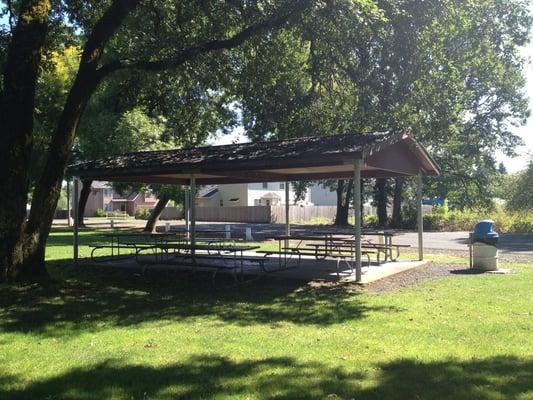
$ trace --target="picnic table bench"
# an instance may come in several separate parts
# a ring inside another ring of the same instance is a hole
[[[136,257],[137,252],[142,249],[152,248],[154,244],[161,243],[165,241],[178,240],[178,241],[183,239],[174,233],[140,232],[111,232],[103,235],[104,237],[109,239],[109,242],[99,242],[88,245],[92,249],[91,252],[90,257],[93,262],[106,261],[106,259],[95,259],[95,253],[102,249],[111,249],[111,258],[122,257]],[[120,255],[121,250],[133,250],[133,252]]]
[[[412,246],[408,245],[393,244],[392,242],[384,243],[375,243],[368,240],[363,240],[361,244],[361,248],[366,250],[370,250],[372,249],[377,251],[378,257],[377,261],[380,263],[380,259],[379,254],[382,253],[384,254],[384,262],[388,259],[392,261],[396,261],[399,257],[401,248],[408,248]],[[349,239],[340,239],[341,241],[355,247],[355,239],[351,238]],[[396,250],[396,254],[397,255],[393,256],[393,250]]]
[[[377,251],[377,262],[381,264],[381,259],[380,254],[383,254],[383,263],[388,260],[395,261],[399,258],[400,253],[400,249],[412,247],[409,245],[404,245],[394,244],[392,241],[393,237],[398,235],[395,231],[387,230],[365,229],[362,233],[361,249],[371,250],[373,249]],[[351,244],[355,247],[355,238],[353,234],[348,235],[344,234],[338,234],[327,231],[319,231],[314,234],[322,234],[328,236],[330,242],[333,247],[337,247],[339,246],[338,242],[343,242]],[[377,237],[381,240],[379,244],[364,238],[370,236]],[[396,255],[392,255],[395,249]]]
[[[279,255],[279,269],[288,269],[288,262],[294,257],[298,257],[297,268],[301,265],[302,256],[314,256],[317,260],[332,259],[337,261],[337,274],[339,277],[341,261],[347,264],[353,272],[353,263],[354,253],[350,245],[332,240],[332,234],[329,233],[322,235],[313,234],[309,235],[283,235],[270,237],[279,242],[278,250],[272,250],[258,251],[267,257],[270,255]],[[378,253],[374,250],[370,249],[362,250],[362,254],[368,258],[368,265],[370,265],[370,255]],[[290,246],[290,240],[298,240],[297,246]],[[303,242],[316,241],[321,243],[307,243],[305,247],[301,247]],[[314,250],[309,248],[314,246]]]
[[[231,287],[253,281],[259,278],[262,274],[265,260],[259,257],[245,257],[243,252],[258,249],[260,246],[240,245],[197,244],[193,245],[188,243],[164,243],[151,246],[163,251],[157,252],[152,263],[147,260],[142,261],[139,257],[143,251],[150,250],[150,248],[142,248],[137,251],[137,262],[143,266],[143,273],[146,272],[146,267],[150,264],[158,264],[181,265],[191,267],[193,272],[200,268],[213,270],[212,279],[213,286],[217,287],[217,277],[219,272],[224,270],[229,271],[233,279],[233,284],[226,287]],[[244,262],[257,263],[260,269],[260,274],[251,279],[244,279]],[[232,255],[232,257],[224,257],[224,255]],[[211,260],[217,262],[209,262]]]

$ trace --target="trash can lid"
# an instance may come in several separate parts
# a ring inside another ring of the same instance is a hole
[[[499,237],[499,233],[497,232],[484,232],[482,233],[474,233],[474,238],[490,238]]]
[[[474,234],[477,235],[483,235],[491,233],[496,233],[493,229],[494,225],[494,221],[490,220],[486,219],[488,220],[483,220],[477,223],[474,228]]]

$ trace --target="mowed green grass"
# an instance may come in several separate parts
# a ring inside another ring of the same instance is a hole
[[[337,399],[533,399],[533,266],[525,264],[507,264],[518,271],[513,275],[460,274],[422,283],[414,288],[378,294],[348,286],[311,287],[306,284],[265,279],[246,287],[229,290],[214,290],[206,276],[189,277],[141,276],[99,267],[73,267],[71,261],[71,238],[69,232],[57,230],[51,235],[48,250],[49,269],[55,283],[46,288],[0,286],[0,399],[165,399],[184,398],[243,399],[322,398]],[[81,255],[88,256],[87,242],[103,240],[94,230],[81,233]],[[467,263],[462,258],[437,256],[436,262]]]

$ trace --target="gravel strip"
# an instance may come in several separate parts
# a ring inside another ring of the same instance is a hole
[[[515,263],[520,263],[533,264],[533,256],[526,254],[519,254],[499,251],[499,261]],[[464,257],[468,262],[468,256],[469,254],[467,250],[464,251],[447,249],[426,249],[425,252],[426,255],[444,255]]]
[[[456,276],[460,274],[479,274],[480,272],[467,269],[467,267],[454,265],[442,264],[438,264],[431,262],[422,266],[408,270],[399,273],[379,280],[363,286],[366,291],[374,293],[393,291],[405,288],[413,287],[422,282],[436,279],[448,276]]]

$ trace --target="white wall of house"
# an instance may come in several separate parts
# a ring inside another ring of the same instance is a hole
[[[312,185],[309,189],[311,202],[315,205],[328,206],[337,206],[337,196],[336,191],[329,190],[331,189],[318,183]]]
[[[210,198],[197,198],[196,204],[201,207],[203,206],[208,207],[221,206],[225,207],[238,206],[277,205],[285,205],[285,193],[284,182],[270,182],[268,183],[250,183],[218,185],[218,193]],[[304,205],[312,205],[309,190],[303,201],[297,203]],[[295,193],[291,185],[289,193],[291,205],[294,203]]]
[[[261,205],[268,205],[266,201],[270,201],[270,205],[285,205],[285,182],[269,182],[267,183],[254,183],[248,184],[248,206]],[[305,198],[297,204],[308,205],[312,205],[309,198],[309,193],[306,193]],[[291,184],[289,194],[290,204],[294,204],[295,193]],[[279,203],[274,202],[270,198],[274,196],[279,197]]]
[[[219,199],[218,206],[228,207],[235,206],[248,206],[248,197],[247,184],[227,184],[225,185],[218,185],[219,192],[220,196]]]
[[[213,195],[209,197],[197,197],[196,200],[196,206],[201,207],[213,207],[220,206],[220,202],[221,198],[220,192],[218,192]]]

